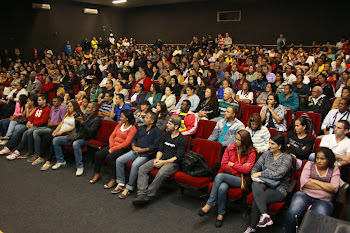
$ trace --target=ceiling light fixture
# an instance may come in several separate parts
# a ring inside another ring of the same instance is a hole
[[[114,4],[125,3],[128,1],[126,0],[116,0],[112,2]]]

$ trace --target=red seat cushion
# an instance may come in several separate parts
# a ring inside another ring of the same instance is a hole
[[[133,162],[130,162],[126,164],[125,167],[130,170]]]
[[[279,213],[284,206],[286,202],[275,202],[277,203],[273,203],[268,206],[268,211],[269,211],[275,214]],[[254,199],[253,195],[254,194],[250,193],[247,198],[247,204],[250,206],[252,206]]]
[[[243,197],[243,193],[241,189],[239,188],[229,188],[228,191],[227,195],[228,199],[228,200],[235,201],[241,199]],[[210,192],[211,192],[213,184],[215,183],[213,182],[211,182],[208,187],[209,191]]]
[[[107,146],[109,144],[100,141],[94,140],[90,140],[89,142],[89,146],[90,145],[100,148],[103,148]]]
[[[208,187],[209,183],[212,181],[212,177],[194,177],[187,174],[183,172],[179,171],[180,172],[176,172],[174,177],[175,177],[176,182],[195,188],[200,189]]]

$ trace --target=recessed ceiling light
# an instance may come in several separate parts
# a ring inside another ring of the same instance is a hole
[[[128,1],[126,0],[116,0],[111,3],[115,4],[124,3]]]

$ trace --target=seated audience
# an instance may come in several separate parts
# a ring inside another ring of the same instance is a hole
[[[286,109],[279,103],[279,99],[277,95],[278,94],[270,94],[267,101],[267,105],[263,106],[260,112],[261,118],[264,126],[268,128],[275,129],[282,132],[286,131],[287,129],[285,115],[286,117]]]
[[[198,211],[198,215],[201,216],[208,215],[212,208],[215,207],[216,201],[218,204],[218,213],[215,225],[217,227],[221,227],[223,223],[223,219],[226,212],[227,192],[229,188],[242,188],[242,179],[244,179],[244,176],[250,176],[250,172],[255,163],[256,155],[256,151],[254,147],[248,131],[244,130],[239,130],[236,135],[235,142],[230,145],[226,150],[221,161],[221,166],[219,171],[215,178],[211,193],[209,198],[205,206]]]
[[[218,101],[216,96],[214,87],[210,86],[208,86],[205,91],[205,98],[201,101],[196,110],[197,113],[199,118],[202,120],[210,120],[218,116],[219,116]]]
[[[270,136],[271,136],[269,131],[266,127],[262,125],[261,117],[258,113],[254,113],[249,117],[248,122],[248,124],[246,128],[246,129],[250,134],[253,144],[256,149],[257,153],[259,154],[263,153],[269,149],[269,142]]]
[[[323,94],[323,90],[320,86],[316,86],[312,88],[311,96],[308,97],[307,100],[303,101],[299,108],[300,111],[304,111],[316,113],[320,113],[322,117],[322,121],[326,115],[329,111],[330,107],[330,102],[328,98]]]
[[[255,164],[251,171],[251,177],[253,181],[252,187],[252,191],[254,199],[252,207],[252,217],[249,226],[244,233],[256,232],[256,228],[259,227],[259,228],[269,226],[273,224],[273,222],[267,211],[267,205],[273,203],[285,201],[287,194],[287,190],[290,181],[292,166],[292,159],[290,155],[285,152],[285,144],[283,136],[279,133],[278,133],[270,137],[269,146],[269,150],[262,154]]]
[[[350,104],[350,99],[348,98],[344,98],[339,101],[338,109],[334,109],[330,110],[324,119],[321,126],[321,129],[325,135],[327,134],[331,134],[334,132],[335,124],[340,120],[345,120],[349,122],[350,122],[350,114],[349,110]]]
[[[334,101],[331,109],[338,109],[339,107],[340,100],[344,98],[348,98],[349,100],[350,96],[350,86],[347,86],[342,88],[341,97],[335,99]]]
[[[68,145],[72,145],[74,152],[75,159],[76,165],[76,176],[80,176],[83,174],[84,170],[82,158],[82,147],[87,145],[90,139],[92,139],[95,135],[100,126],[101,120],[96,114],[98,107],[97,103],[91,101],[88,105],[85,115],[77,115],[75,118],[75,129],[66,136],[59,136],[54,138],[52,143],[53,145],[57,162],[57,163],[51,168],[55,170],[61,167],[66,165],[66,161],[64,160],[64,156],[62,150],[62,146]]]
[[[252,91],[249,89],[251,88],[249,82],[245,81],[244,81],[242,85],[242,89],[237,92],[236,91],[236,95],[235,100],[238,102],[243,102],[245,104],[252,104],[254,100],[254,95]]]
[[[189,100],[190,102],[190,111],[194,112],[197,108],[200,102],[200,98],[194,93],[195,89],[194,86],[190,85],[189,84],[186,88],[186,94],[183,95],[178,102],[175,107],[176,110],[179,110],[184,99],[185,100]]]
[[[88,104],[90,101],[89,97],[88,96],[84,96],[82,99],[81,105],[80,108],[81,112],[84,114],[86,113],[86,111]],[[68,106],[62,105],[64,106],[68,108]]]
[[[311,133],[310,130],[311,129],[310,122],[308,122],[307,117],[302,115],[302,116],[295,120],[294,125],[294,129],[288,132],[285,138],[286,146],[286,152],[290,154],[296,158],[297,162],[296,167],[299,168],[302,164],[301,165],[302,160],[307,160],[309,156],[313,149],[314,141],[307,133]]]
[[[158,116],[158,121],[157,119],[156,126],[162,131],[160,132],[164,132],[166,128],[167,123],[170,117],[169,114],[169,112],[165,103],[166,102],[160,101],[157,104],[156,111],[154,112],[156,112]]]
[[[217,98],[219,99],[223,99],[224,91],[224,89],[228,87],[231,88],[231,83],[230,81],[225,79],[225,80],[222,81],[222,87],[218,88],[217,93]]]
[[[266,75],[265,74],[261,72],[257,72],[257,79],[253,81],[251,85],[251,89],[257,91],[265,92],[267,83],[268,83],[266,77]]]
[[[170,84],[169,84],[172,88],[174,92],[175,96],[180,96],[182,87],[178,82],[178,79],[176,75],[173,75],[170,80]]]
[[[267,104],[267,100],[269,95],[275,93],[276,93],[276,85],[273,83],[267,83],[266,87],[266,91],[265,92],[261,92],[257,98],[256,97],[256,101],[257,105],[262,107],[263,106]]]
[[[327,81],[327,76],[324,74],[322,73],[317,77],[319,82],[314,85],[320,86],[323,90],[323,94],[329,99],[333,98],[334,96],[334,87],[330,84]]]
[[[146,75],[144,70],[142,69],[140,73],[141,73],[141,78],[137,80],[132,88],[134,90],[136,88],[137,84],[142,84],[144,88],[143,88],[145,92],[149,92],[150,91],[150,87],[152,83],[152,80],[148,77]]]
[[[107,161],[108,171],[109,176],[110,180],[109,183],[104,185],[104,189],[110,189],[117,185],[116,176],[116,167],[115,162],[118,157],[124,154],[130,150],[130,144],[137,130],[134,124],[135,123],[135,119],[131,110],[126,109],[121,112],[120,122],[115,128],[109,138],[109,145],[100,150],[95,153],[95,164],[94,169],[95,175],[90,181],[91,185],[95,183],[101,178],[101,169],[103,164],[105,160]]]
[[[161,101],[162,101],[166,104],[168,111],[174,110],[175,108],[176,102],[176,98],[174,94],[173,93],[173,89],[169,86],[168,85],[165,89],[165,94],[162,96]]]
[[[225,117],[224,116],[226,111],[226,109],[230,106],[232,106],[237,109],[236,110],[237,114],[239,110],[239,105],[237,101],[233,98],[233,90],[230,88],[225,88],[224,93],[224,98],[220,100],[219,101],[219,109],[220,113],[219,117],[212,119],[212,121],[218,121]]]
[[[138,197],[132,201],[135,206],[138,206],[146,204],[154,198],[158,189],[164,180],[168,177],[173,174],[178,170],[179,164],[181,157],[185,154],[188,142],[184,135],[179,132],[181,125],[181,118],[178,116],[173,116],[169,121],[167,125],[167,133],[163,134],[161,138],[157,154],[155,159],[150,160],[144,164],[139,168],[137,184],[138,193]],[[151,184],[148,183],[150,171],[158,168],[159,170],[157,174]]]
[[[177,130],[180,132],[184,135],[190,136],[196,133],[198,126],[198,122],[199,120],[197,114],[194,113],[190,110],[191,106],[191,102],[188,100],[184,100],[181,102],[181,106],[180,109],[174,112],[173,115],[174,116],[179,116],[181,120],[181,125],[179,129]]]
[[[218,142],[222,144],[222,152],[223,152],[225,148],[235,142],[235,137],[238,131],[245,128],[243,123],[238,119],[236,117],[238,112],[236,108],[232,106],[230,106],[226,108],[226,112],[225,113],[224,118],[217,122],[217,123],[212,133],[209,137],[208,140]]]
[[[98,100],[98,98],[102,92],[102,88],[98,86],[98,84],[97,80],[92,80],[92,87],[90,91],[90,100],[94,102],[97,102]]]
[[[287,83],[284,78],[283,75],[283,73],[281,72],[276,72],[276,82],[275,80],[276,92],[279,93],[280,93],[284,91],[284,87]]]
[[[151,111],[150,107],[150,103],[146,100],[144,100],[140,105],[140,109],[136,110],[134,113],[135,122],[135,126],[139,126],[137,127],[144,125],[144,120],[148,112],[149,113]]]
[[[152,83],[150,87],[150,91],[146,94],[145,100],[150,102],[150,108],[154,108],[156,107],[158,102],[160,101],[162,97],[162,93],[160,91],[159,84],[157,83]]]
[[[298,94],[299,97],[303,98],[303,99],[308,97],[309,95],[310,97],[310,89],[309,85],[303,83],[304,77],[301,75],[297,75],[297,79],[295,84],[294,82],[292,85],[292,91],[297,94]]]
[[[98,111],[98,114],[97,114],[101,119],[110,120],[110,113],[112,109],[113,105],[113,93],[111,92],[107,92],[104,96],[104,98],[101,106]]]
[[[131,142],[131,150],[116,159],[116,173],[118,186],[111,192],[114,194],[120,193],[119,198],[123,199],[128,197],[132,191],[133,192],[136,185],[139,167],[145,163],[153,157],[158,149],[159,143],[160,143],[161,133],[160,129],[156,127],[157,119],[157,114],[153,112],[149,112],[145,118],[145,124],[139,127],[136,133]],[[125,164],[131,162],[132,162],[128,183],[126,183],[125,174]]]
[[[122,111],[127,109],[131,110],[131,107],[125,103],[124,104],[124,99],[125,99],[123,94],[116,94],[113,100],[113,103],[112,108],[110,113],[109,118],[113,119],[115,121],[120,122],[121,113]]]
[[[119,94],[119,93],[124,95],[124,102],[128,100],[129,96],[129,93],[127,89],[123,88],[123,85],[121,81],[116,81],[114,84],[115,92],[114,90],[114,95]]]
[[[326,216],[331,216],[334,210],[333,199],[338,190],[340,181],[340,170],[338,167],[334,167],[335,157],[334,153],[329,148],[320,148],[316,153],[316,162],[308,161],[305,165],[301,174],[300,181],[300,190],[294,194],[290,205],[286,214],[285,223],[285,233],[295,233],[297,223],[301,221],[304,214],[309,209]]]
[[[135,87],[135,91],[131,96],[130,101],[130,105],[135,108],[139,108],[141,103],[145,100],[146,96],[145,91],[144,93],[144,88],[143,84],[138,83]]]
[[[286,84],[284,87],[284,92],[278,93],[279,103],[288,109],[291,109],[293,114],[295,114],[298,109],[299,105],[299,99],[298,95],[294,92],[293,93],[292,88],[290,84]]]

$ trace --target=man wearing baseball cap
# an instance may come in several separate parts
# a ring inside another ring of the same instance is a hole
[[[149,161],[144,164],[139,168],[137,184],[138,192],[138,197],[133,200],[133,204],[137,206],[143,205],[149,202],[155,196],[158,189],[163,181],[178,170],[179,164],[183,155],[185,154],[188,142],[184,135],[183,135],[178,131],[181,126],[181,118],[178,116],[174,116],[169,119],[167,126],[167,132],[162,135],[160,142],[158,151],[156,155],[156,158]],[[158,168],[159,170],[154,179],[152,183],[148,186],[149,174],[151,170]]]

